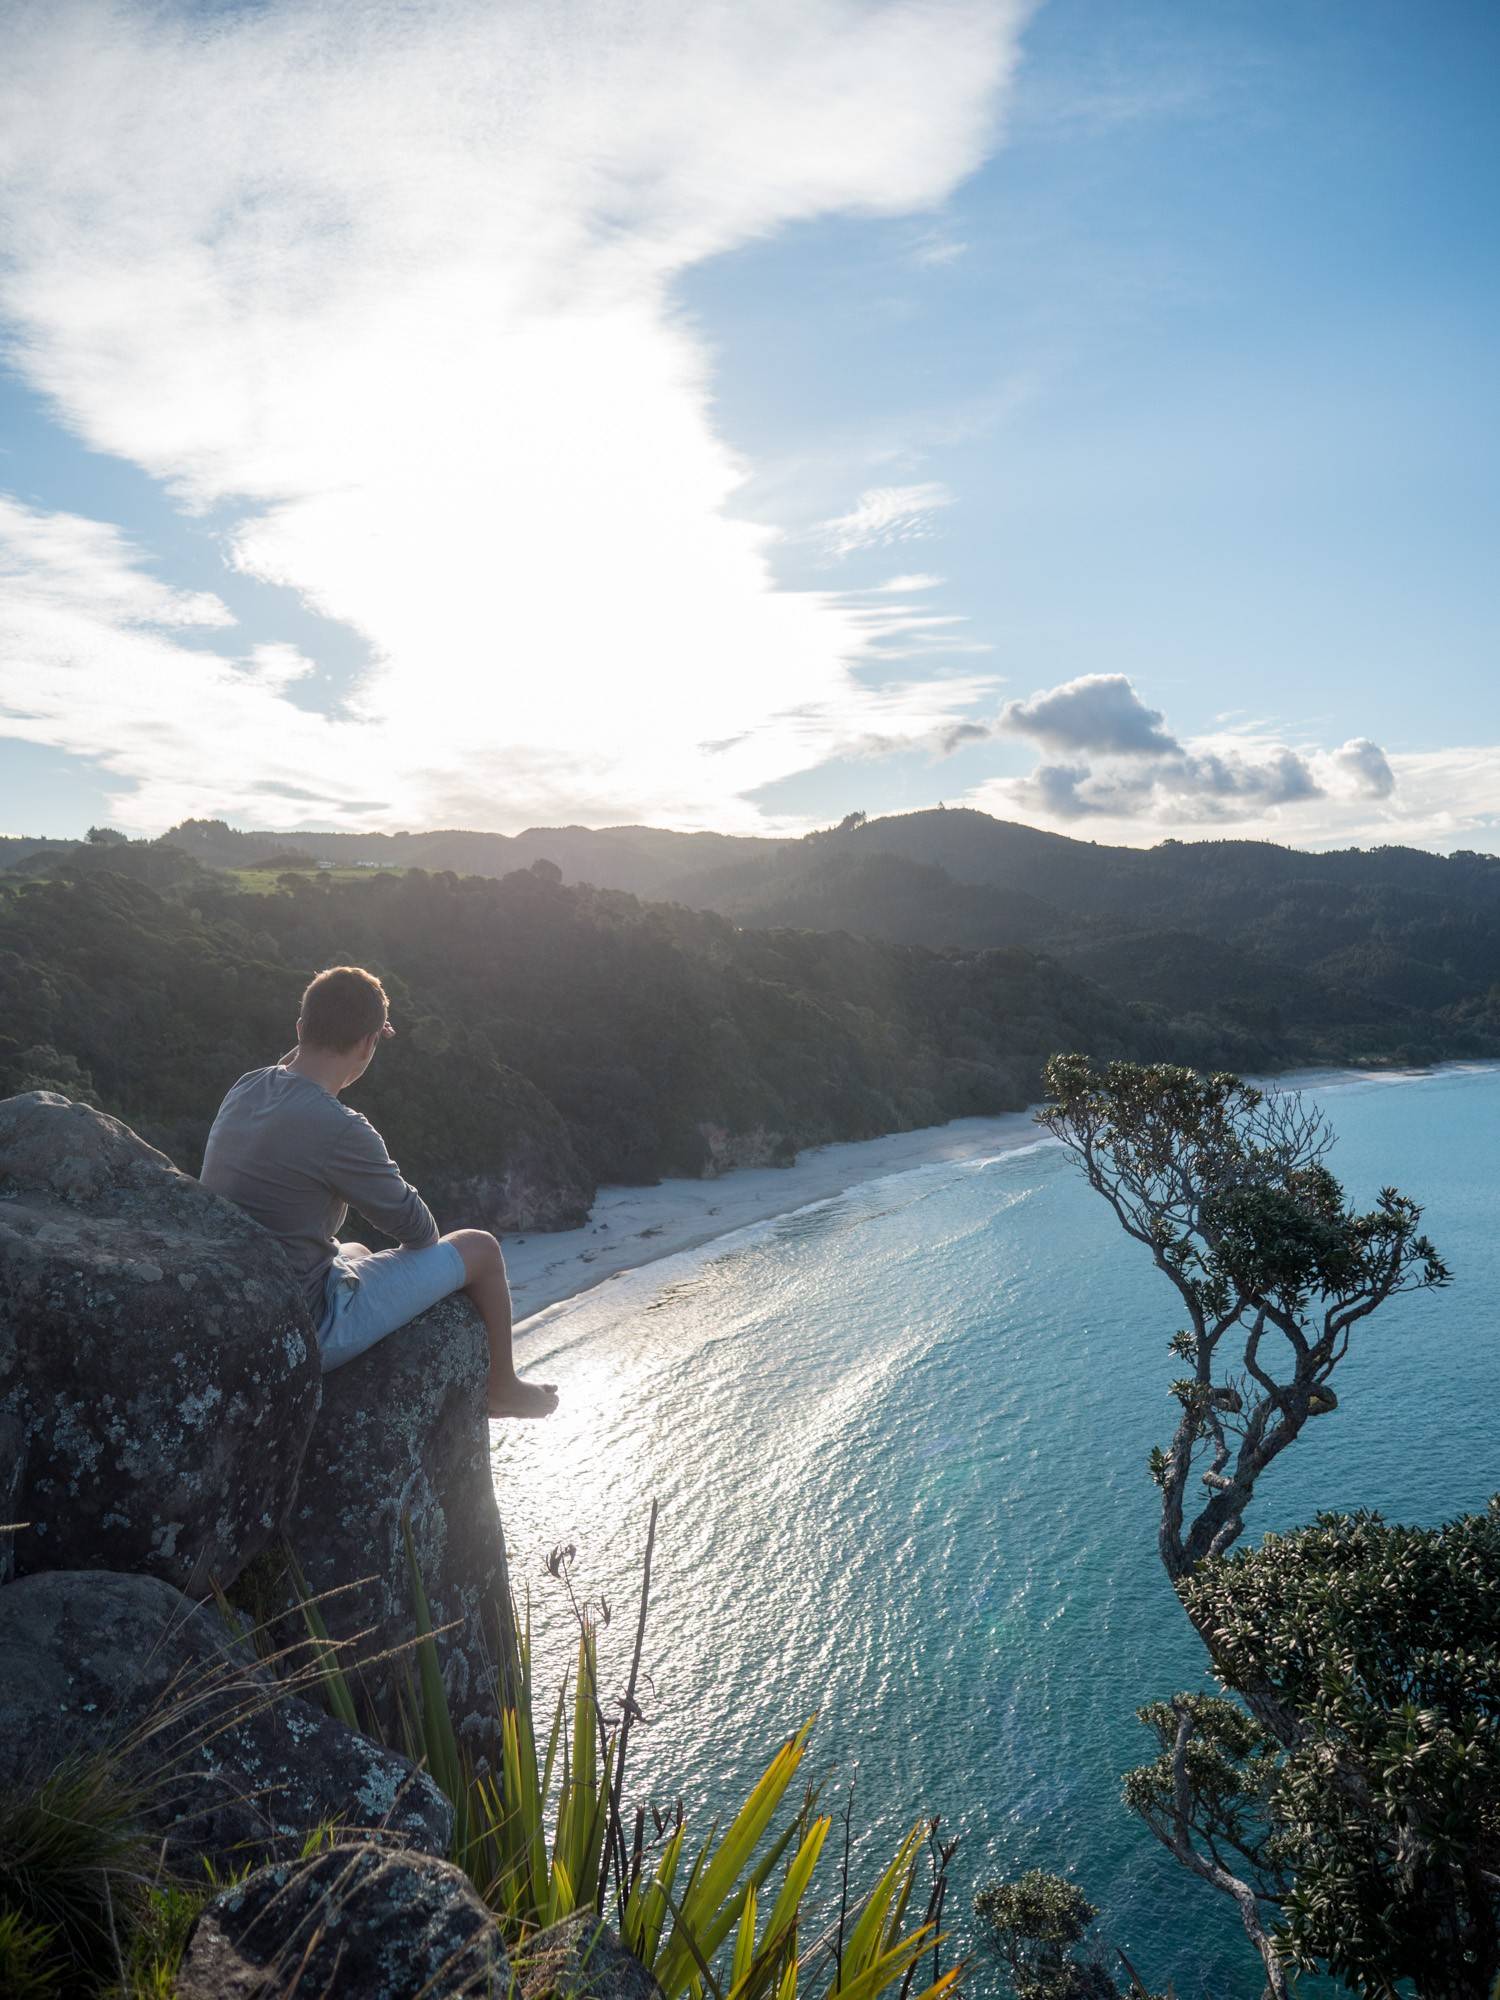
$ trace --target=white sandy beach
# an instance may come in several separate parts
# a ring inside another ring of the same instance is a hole
[[[518,1323],[618,1276],[872,1181],[926,1166],[992,1157],[1036,1143],[1041,1138],[1031,1110],[982,1119],[968,1119],[864,1141],[834,1144],[805,1151],[792,1168],[738,1169],[715,1179],[667,1179],[653,1187],[601,1188],[586,1225],[572,1231],[510,1236],[502,1239]],[[1395,1085],[1431,1074],[1424,1070],[1383,1071],[1328,1068],[1253,1079],[1269,1090],[1305,1090],[1314,1096],[1357,1085]]]
[[[791,1168],[743,1168],[714,1179],[668,1179],[654,1187],[607,1187],[600,1190],[587,1225],[571,1231],[508,1236],[502,1241],[518,1322],[620,1274],[838,1194],[860,1184],[925,1166],[990,1157],[1035,1143],[1039,1136],[1030,1112],[1019,1112],[807,1150]]]

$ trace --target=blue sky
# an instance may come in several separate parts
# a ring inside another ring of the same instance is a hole
[[[19,7],[13,107],[0,104],[1,305],[10,356],[0,394],[0,831],[71,832],[98,818],[151,832],[192,811],[256,826],[657,822],[775,830],[948,800],[1102,839],[1221,836],[1500,848],[1495,355],[1500,14],[1461,0],[1423,9],[1371,0],[852,5],[840,0],[741,8],[534,7],[437,6],[149,9],[61,0]]]

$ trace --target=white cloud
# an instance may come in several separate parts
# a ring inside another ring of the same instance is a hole
[[[954,494],[939,481],[900,486],[884,486],[866,490],[849,513],[820,523],[819,533],[830,556],[836,560],[865,548],[886,547],[931,537],[936,531],[933,515],[954,503]]]
[[[1146,818],[1167,827],[1240,819],[1325,796],[1306,756],[1287,745],[1271,745],[1257,755],[1246,755],[1238,749],[1179,749],[1167,755],[1142,760],[1137,754],[1096,764],[1041,764],[1029,777],[1008,781],[1008,797],[1054,821],[1098,817],[1117,819]]]
[[[771,533],[725,512],[744,471],[711,428],[706,354],[672,307],[672,281],[695,261],[814,214],[904,214],[933,207],[983,158],[1015,51],[1020,0],[773,0],[616,8],[607,0],[311,1],[215,11],[121,0],[58,0],[11,11],[0,100],[0,311],[11,325],[13,362],[91,448],[133,460],[191,507],[229,509],[232,559],[364,635],[377,662],[335,721],[283,698],[306,669],[278,651],[232,666],[171,641],[162,626],[228,618],[216,600],[170,591],[127,555],[115,530],[23,511],[7,543],[20,573],[53,575],[50,638],[37,589],[25,591],[26,642],[33,657],[73,618],[93,633],[93,653],[67,656],[44,739],[104,758],[129,788],[115,815],[137,826],[290,787],[342,815],[356,792],[392,821],[632,816],[751,824],[739,795],[891,722],[856,670],[881,633],[836,595],[777,591],[766,559]],[[865,496],[848,523],[877,544],[920,537],[947,492],[920,486]],[[0,728],[41,741],[33,688]],[[123,662],[139,677],[125,717],[103,661]],[[82,587],[88,568],[108,570],[115,600]],[[52,533],[81,567],[59,582]],[[101,747],[104,713],[129,725]]]
[[[0,493],[0,584],[9,598],[23,591],[35,604],[60,606],[87,600],[103,623],[122,626],[215,627],[234,623],[228,608],[213,594],[178,590],[145,571],[118,528],[74,515],[36,511]]]
[[[74,516],[36,512],[0,497],[0,709],[5,734],[36,744],[82,752],[123,777],[147,772],[154,820],[164,823],[196,811],[205,801],[205,771],[210,767],[225,810],[259,823],[286,818],[289,797],[323,806],[336,818],[370,802],[371,771],[358,755],[362,732],[287,703],[282,693],[309,665],[291,647],[257,646],[235,661],[182,643],[183,624],[231,626],[231,615],[216,599],[171,591],[151,576],[138,552],[117,531]]]
[[[974,789],[959,802],[997,814],[1127,844],[1149,843],[1166,836],[1274,839],[1314,848],[1400,844],[1445,851],[1470,846],[1493,852],[1500,838],[1500,744],[1418,753],[1390,753],[1394,789],[1386,798],[1329,789],[1272,807],[1253,790],[1212,801],[1159,788],[1149,767],[1118,765],[1111,772],[1085,766],[1042,765],[1027,778],[993,780]],[[1317,769],[1321,753],[1310,753],[1305,761]]]
[[[913,260],[920,266],[927,268],[940,268],[956,262],[966,254],[969,247],[967,243],[935,233],[924,238],[917,246],[913,253]]]
[[[999,728],[1029,737],[1051,749],[1097,751],[1126,755],[1158,755],[1180,751],[1180,746],[1165,729],[1163,713],[1145,706],[1127,676],[1120,674],[1096,674],[1082,676],[1035,694],[1027,701],[1010,701],[1000,713]]]
[[[1005,704],[989,724],[956,723],[948,735],[953,746],[987,735],[1023,734],[1050,754],[1025,776],[990,780],[969,793],[963,803],[1064,828],[1086,820],[1092,833],[1132,840],[1175,832],[1214,832],[1326,845],[1342,840],[1454,845],[1467,836],[1491,840],[1500,820],[1500,754],[1492,749],[1389,755],[1369,737],[1356,737],[1333,749],[1288,742],[1258,723],[1182,740],[1123,675],[1089,675]]]
[[[1355,797],[1377,799],[1389,798],[1395,789],[1396,781],[1390,762],[1381,748],[1368,737],[1352,738],[1327,756],[1326,764],[1333,787]]]
[[[895,576],[875,588],[880,594],[899,595],[916,593],[941,587],[945,579],[935,575],[923,573],[913,573]]]

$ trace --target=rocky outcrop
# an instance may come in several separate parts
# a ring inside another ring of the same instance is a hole
[[[148,1572],[195,1593],[214,1577],[226,1583],[278,1534],[320,1398],[314,1337],[299,1290],[277,1246],[241,1212],[206,1191],[115,1119],[51,1092],[35,1091],[0,1102],[0,1416],[19,1431],[19,1463],[6,1517],[26,1523],[12,1541],[15,1574],[68,1568]]]
[[[719,1124],[700,1123],[696,1129],[705,1147],[699,1175],[707,1180],[743,1168],[790,1167],[797,1163],[797,1147],[789,1133],[759,1126],[739,1133]]]
[[[422,1186],[445,1227],[474,1226],[500,1233],[571,1228],[586,1222],[595,1192],[593,1178],[578,1157],[567,1123],[542,1091],[515,1070],[479,1055],[471,1044],[459,1050],[435,1045],[449,1034],[447,1023],[427,1016],[402,1031],[422,1058],[431,1087],[448,1108],[442,1163],[427,1171]],[[381,1126],[382,1090],[396,1087],[398,1078],[378,1065],[366,1095],[373,1122]]]
[[[71,1753],[101,1751],[119,1755],[125,1776],[139,1789],[141,1816],[179,1858],[205,1855],[226,1868],[297,1850],[308,1832],[331,1821],[433,1853],[445,1853],[451,1835],[452,1809],[426,1776],[272,1680],[214,1610],[199,1607],[156,1578],[96,1572],[57,1572],[30,1576],[0,1590],[0,1786],[46,1772]],[[301,1679],[306,1686],[311,1662],[303,1655]]]
[[[319,1605],[332,1636],[365,1662],[358,1675],[386,1734],[397,1730],[397,1687],[416,1666],[411,1654],[375,1657],[411,1640],[415,1631],[411,1577],[402,1532],[403,1516],[410,1519],[415,1552],[434,1627],[453,1626],[437,1639],[454,1726],[475,1757],[493,1758],[497,1724],[495,1683],[500,1617],[508,1615],[509,1587],[503,1538],[492,1480],[485,1398],[488,1361],[484,1328],[466,1296],[451,1297],[325,1378],[323,1404],[308,1445],[287,1535],[314,1595],[349,1585]]]
[[[336,1639],[345,1640],[383,1741],[403,1741],[398,1705],[417,1625],[402,1522],[408,1521],[439,1645],[454,1723],[475,1759],[495,1760],[501,1619],[510,1612],[505,1553],[490,1471],[485,1331],[466,1298],[457,1295],[324,1379],[300,1293],[275,1242],[232,1206],[209,1194],[115,1120],[49,1092],[0,1102],[0,1447],[0,1522],[27,1525],[0,1539],[0,1562],[20,1578],[61,1571],[150,1574],[201,1598],[211,1577],[224,1584],[276,1561],[283,1531]],[[299,1615],[280,1632],[294,1647],[306,1639]],[[284,1588],[256,1616],[290,1608]]]
[[[459,2000],[459,1996],[504,1996],[510,1991],[510,1976],[495,1920],[459,1869],[428,1857],[337,1845],[305,1863],[263,1868],[212,1901],[196,1921],[178,1977],[177,2000],[279,2000],[293,1994],[327,2000]]]
[[[500,1172],[453,1179],[443,1184],[438,1195],[446,1226],[480,1227],[499,1235],[574,1229],[589,1222],[594,1192],[590,1181],[573,1177],[570,1163],[522,1146],[510,1149]]]
[[[521,2000],[660,2000],[660,1989],[650,1971],[624,1946],[619,1937],[590,1912],[578,1912],[532,1937],[513,1967]]]

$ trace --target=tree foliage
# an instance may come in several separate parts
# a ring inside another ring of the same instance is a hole
[[[1171,1385],[1180,1410],[1171,1441],[1153,1453],[1152,1472],[1162,1492],[1158,1548],[1174,1583],[1236,1542],[1258,1478],[1313,1418],[1337,1405],[1330,1381],[1359,1325],[1397,1293],[1447,1284],[1448,1271],[1420,1227],[1421,1208],[1391,1187],[1367,1213],[1354,1210],[1324,1161],[1333,1137],[1326,1123],[1295,1094],[1269,1096],[1234,1076],[1116,1061],[1101,1070],[1083,1056],[1053,1058],[1044,1075],[1051,1100],[1038,1120],[1068,1147],[1127,1235],[1145,1248],[1178,1295],[1187,1319],[1170,1344],[1189,1371]],[[1195,1470],[1205,1497],[1192,1493]]]
[[[1118,2000],[1118,1987],[1096,1954],[1079,1955],[1098,1913],[1077,1885],[1067,1878],[1036,1867],[1014,1880],[995,1881],[980,1889],[974,1899],[974,1913],[985,1936],[997,1952],[1017,2000]]]
[[[1137,1009],[1159,1032],[1142,1054],[1200,1066],[1263,1070],[1299,1064],[1423,1061],[1500,1053],[1500,857],[1460,853],[1447,857],[1395,847],[1312,854],[1257,841],[1164,842],[1149,850],[1065,838],[961,808],[870,818],[860,815],[796,841],[643,828],[534,828],[514,837],[472,832],[296,834],[320,862],[502,875],[545,855],[566,878],[717,911],[755,928],[808,926],[940,949],[1039,948]],[[255,865],[290,836],[236,832],[221,821],[195,820],[173,829],[163,840],[219,868]],[[0,840],[0,866],[31,844]]]
[[[1269,1097],[1234,1076],[1064,1057],[1050,1063],[1044,1124],[1068,1147],[1129,1238],[1140,1244],[1175,1289],[1187,1321],[1169,1343],[1188,1371],[1171,1385],[1180,1411],[1169,1445],[1152,1451],[1151,1470],[1161,1490],[1159,1553],[1222,1685],[1234,1697],[1182,1694],[1139,1711],[1159,1742],[1157,1759],[1126,1777],[1125,1800],[1185,1867],[1233,1898],[1277,1996],[1290,1969],[1331,1971],[1372,2000],[1391,2000],[1405,1979],[1424,2000],[1488,2000],[1500,1963],[1500,1511],[1430,1530],[1387,1526],[1377,1515],[1323,1516],[1311,1527],[1232,1554],[1259,1478],[1311,1419],[1337,1407],[1331,1380],[1358,1329],[1392,1297],[1450,1281],[1413,1199],[1387,1187],[1368,1211],[1353,1207],[1326,1163],[1331,1131],[1295,1096]]]
[[[1431,1529],[1388,1524],[1377,1514],[1321,1515],[1312,1526],[1202,1567],[1180,1587],[1190,1617],[1208,1635],[1216,1672],[1225,1685],[1280,1713],[1282,1727],[1263,1732],[1230,1702],[1203,1703],[1188,1735],[1191,1825],[1206,1846],[1233,1848],[1276,1917],[1278,1942],[1290,1966],[1336,1973],[1372,2000],[1385,2000],[1407,1979],[1424,2000],[1486,2000],[1500,1974],[1500,1502],[1486,1512]],[[1150,1821],[1163,1810],[1165,1778],[1161,1761],[1127,1781],[1127,1794]],[[1165,1742],[1165,1718],[1159,1709],[1150,1718]]]

